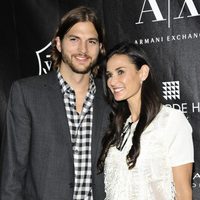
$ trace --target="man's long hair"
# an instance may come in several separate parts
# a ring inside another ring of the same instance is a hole
[[[59,37],[61,41],[62,41],[65,35],[76,23],[81,22],[91,22],[94,26],[98,34],[98,39],[99,41],[102,45],[99,56],[98,55],[97,63],[92,70],[93,74],[97,72],[98,64],[105,52],[105,35],[103,26],[100,19],[97,16],[96,12],[92,9],[84,6],[80,6],[70,11],[63,16],[58,27],[54,37],[52,41],[52,49],[51,53],[52,67],[55,68],[59,68],[62,60],[62,54],[57,50],[55,37]]]

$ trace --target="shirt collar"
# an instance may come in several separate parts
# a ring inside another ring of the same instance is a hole
[[[73,92],[74,93],[73,87],[72,89],[69,84],[65,81],[59,70],[57,70],[57,76],[59,83],[60,84],[62,93],[69,93]],[[89,88],[88,90],[90,94],[95,94],[96,90],[96,88],[93,76],[94,75],[90,74]]]

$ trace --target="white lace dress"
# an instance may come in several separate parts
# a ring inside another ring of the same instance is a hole
[[[156,118],[143,133],[141,137],[141,148],[139,157],[138,157],[136,165],[133,169],[129,170],[126,163],[126,157],[132,144],[132,135],[129,137],[127,142],[122,151],[120,151],[115,147],[111,147],[105,162],[105,178],[106,200],[173,200],[175,197],[175,192],[172,174],[172,167],[193,162],[193,154],[192,129],[190,125],[182,112],[163,106],[160,112]],[[136,123],[133,123],[131,127],[131,134],[135,130]],[[129,116],[125,125],[132,121]]]

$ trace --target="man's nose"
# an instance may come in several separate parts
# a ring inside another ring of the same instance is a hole
[[[79,44],[79,52],[83,53],[84,54],[88,52],[87,42],[83,41],[82,40]]]

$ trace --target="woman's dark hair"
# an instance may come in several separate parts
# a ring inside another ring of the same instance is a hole
[[[133,64],[135,64],[138,70],[144,65],[148,65],[149,69],[149,74],[146,80],[143,82],[141,92],[141,106],[139,119],[132,138],[132,145],[130,150],[127,156],[127,164],[129,169],[132,169],[135,165],[138,157],[140,153],[140,139],[142,133],[145,129],[152,121],[156,116],[160,110],[161,104],[160,98],[155,82],[152,72],[151,64],[149,62],[145,52],[138,46],[133,43],[129,42],[122,42],[113,47],[108,53],[103,63],[103,79],[105,94],[109,102],[113,109],[113,111],[110,117],[110,124],[108,129],[102,141],[103,148],[97,164],[99,172],[103,171],[105,159],[107,155],[108,151],[111,146],[116,146],[119,142],[123,127],[127,119],[131,114],[126,100],[116,102],[113,95],[107,86],[106,81],[106,64],[109,59],[114,55],[125,55],[129,57]]]
[[[105,40],[105,36],[104,29],[100,20],[97,16],[96,12],[92,9],[84,6],[80,6],[70,11],[63,16],[60,22],[60,24],[58,28],[52,41],[52,49],[51,54],[52,64],[53,68],[59,68],[62,58],[62,54],[57,50],[56,43],[56,37],[59,37],[61,41],[62,41],[65,35],[76,23],[81,22],[91,22],[94,26],[98,34],[98,37],[99,41],[102,45],[102,47],[97,61],[101,59],[101,58],[105,53],[105,45],[104,47]],[[98,70],[95,68],[93,68],[92,72],[96,72]],[[94,66],[97,67],[99,66]]]

